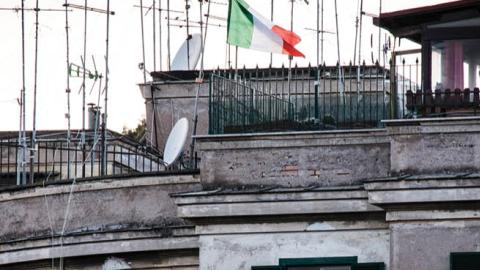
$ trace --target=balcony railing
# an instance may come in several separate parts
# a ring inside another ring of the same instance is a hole
[[[143,175],[167,173],[171,174],[188,172],[196,170],[197,163],[190,164],[181,160],[173,166],[166,167],[163,162],[161,153],[149,147],[121,138],[110,138],[107,142],[106,152],[103,151],[102,142],[92,137],[87,137],[84,145],[79,138],[74,139],[68,144],[62,133],[52,137],[39,139],[32,148],[29,143],[26,148],[16,138],[0,138],[0,186],[6,186],[30,184],[97,177],[106,178],[121,176]]]
[[[218,71],[211,75],[209,101],[209,134],[260,132],[295,130],[315,130],[343,128],[369,128],[382,126],[381,119],[390,119],[390,89],[388,71],[378,65],[357,67],[351,65],[343,67],[322,67],[294,68],[289,71],[285,68],[229,71]]]

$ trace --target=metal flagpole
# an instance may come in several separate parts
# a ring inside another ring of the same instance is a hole
[[[271,0],[271,16],[270,18],[273,23],[274,13],[274,0]],[[273,59],[273,53],[270,53],[270,67],[272,67]]]

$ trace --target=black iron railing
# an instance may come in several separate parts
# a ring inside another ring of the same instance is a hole
[[[163,162],[161,153],[149,147],[120,139],[109,139],[105,153],[102,148],[102,143],[97,140],[86,140],[84,147],[80,144],[81,140],[72,140],[69,145],[64,138],[44,139],[38,140],[34,147],[28,146],[23,157],[24,146],[20,144],[18,138],[5,138],[0,140],[0,186],[31,184],[42,182],[47,182],[95,177],[109,177],[116,176],[149,174],[168,171],[172,173],[196,169],[196,162],[186,164],[181,160],[173,166],[166,167]]]
[[[314,130],[344,128],[368,128],[381,126],[381,119],[390,119],[390,87],[388,81],[389,75],[387,70],[377,65],[358,67],[351,65],[343,67],[314,67],[300,68],[296,67],[290,70],[285,68],[267,69],[218,71],[212,74],[210,80],[209,107],[209,134],[236,133],[288,130]]]

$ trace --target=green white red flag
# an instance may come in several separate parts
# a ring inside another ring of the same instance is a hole
[[[243,0],[230,0],[229,7],[227,32],[227,40],[228,44],[245,48],[274,53],[278,53],[301,57],[305,57],[304,54],[297,50],[294,46],[298,44],[301,40],[298,35],[279,26],[264,17],[254,10]]]

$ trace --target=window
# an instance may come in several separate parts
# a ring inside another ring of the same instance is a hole
[[[279,260],[279,266],[252,266],[251,270],[384,270],[384,263],[357,263],[357,257],[325,257],[323,258],[304,258],[282,259]]]
[[[480,252],[466,252],[462,253],[451,253],[450,256],[450,269],[453,270],[476,270],[480,269]]]

